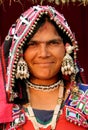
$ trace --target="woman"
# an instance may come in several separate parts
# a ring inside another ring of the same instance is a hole
[[[3,125],[3,129],[8,130],[64,130],[65,128],[69,130],[87,130],[88,128],[88,98],[88,86],[83,84],[82,83],[82,79],[80,75],[80,69],[77,64],[76,53],[78,49],[77,43],[74,36],[69,27],[64,17],[51,6],[34,6],[22,14],[16,22],[10,29],[8,35],[5,40],[3,47],[2,60],[5,67],[4,72],[4,76],[6,88],[7,97],[9,102],[13,102],[13,106],[12,113],[13,118],[11,122],[8,122]]]

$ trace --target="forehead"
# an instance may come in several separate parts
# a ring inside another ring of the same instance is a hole
[[[47,21],[41,26],[40,27],[31,39],[37,38],[38,39],[45,40],[43,39],[48,39],[52,37],[52,38],[55,37],[59,36],[59,35],[54,25],[51,23]]]
[[[40,31],[49,30],[56,31],[56,29],[54,25],[50,22],[46,21],[43,25],[42,24],[38,30],[38,31],[42,32]]]

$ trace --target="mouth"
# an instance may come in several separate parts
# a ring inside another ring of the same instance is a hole
[[[37,62],[39,63],[34,63],[37,65],[43,67],[47,67],[55,63],[53,62]]]

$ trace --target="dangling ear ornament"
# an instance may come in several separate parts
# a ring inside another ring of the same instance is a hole
[[[66,43],[66,54],[64,58],[63,57],[63,62],[62,63],[61,70],[63,75],[72,75],[70,74],[75,73],[74,63],[72,57],[68,54],[71,54],[74,49],[74,46],[69,45],[71,44]]]
[[[21,50],[21,56],[17,64],[17,70],[16,75],[16,79],[22,79],[20,80],[24,79],[29,78],[29,75],[28,68],[27,64],[23,58],[23,54]]]

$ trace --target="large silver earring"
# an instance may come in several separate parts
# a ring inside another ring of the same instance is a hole
[[[61,68],[61,71],[63,75],[70,75],[75,73],[75,68],[74,63],[72,57],[68,54],[71,54],[74,49],[74,46],[71,46],[71,45],[67,43],[66,46],[66,55],[64,56]]]
[[[22,54],[23,55],[21,52],[21,56],[17,64],[16,78],[17,79],[22,79],[20,80],[24,79],[29,78],[29,73],[27,64],[23,58]]]

